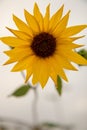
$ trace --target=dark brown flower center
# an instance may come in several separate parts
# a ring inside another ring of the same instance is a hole
[[[42,33],[41,33],[35,36],[33,39],[31,46],[32,49],[37,56],[44,58],[51,56],[54,54],[56,47],[56,38],[54,38],[51,34],[44,32]]]

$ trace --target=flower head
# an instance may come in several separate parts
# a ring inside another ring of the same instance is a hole
[[[33,13],[33,15],[28,12],[29,11],[24,10],[24,13],[27,24],[20,19],[14,15],[13,16],[13,20],[15,23],[18,29],[16,30],[8,28],[6,28],[14,34],[14,36],[12,36],[2,37],[1,40],[6,44],[12,47],[14,49],[4,52],[10,57],[9,60],[4,64],[9,64],[15,62],[17,62],[15,66],[13,67],[12,71],[19,71],[26,70],[26,80],[27,82],[30,77],[32,74],[32,81],[34,85],[38,82],[40,83],[42,87],[44,87],[48,80],[50,76],[55,83],[56,85],[57,79],[57,75],[58,75],[62,78],[67,81],[67,78],[65,74],[64,69],[73,70],[77,70],[70,62],[74,62],[78,64],[87,64],[87,60],[86,60],[74,51],[74,49],[82,46],[83,45],[78,45],[74,43],[74,41],[82,37],[77,37],[73,36],[78,33],[87,27],[87,25],[81,25],[69,27],[67,27],[70,11],[63,17],[62,17],[64,5],[51,17],[50,16],[50,4],[47,6],[45,15],[43,16],[40,11],[37,4],[35,2]]]

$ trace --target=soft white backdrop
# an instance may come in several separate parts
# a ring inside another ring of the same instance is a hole
[[[67,75],[69,79],[69,83],[67,83],[63,81],[63,93],[61,97],[59,97],[56,91],[55,91],[53,82],[50,80],[45,88],[42,90],[40,86],[38,89],[38,102],[37,106],[38,110],[39,122],[46,121],[53,121],[58,123],[67,124],[73,124],[76,126],[75,130],[87,130],[87,67],[81,67],[78,72],[66,71]],[[51,2],[51,14],[52,14],[63,4],[65,5],[64,14],[70,9],[71,11],[70,19],[69,21],[69,25],[83,24],[87,24],[87,13],[86,15],[87,9],[87,0],[35,0],[0,0],[0,36],[12,35],[11,34],[11,33],[5,29],[5,26],[16,28],[12,19],[12,14],[14,14],[21,18],[21,19],[25,21],[23,12],[24,8],[31,12],[32,13],[34,2],[37,2],[40,8],[44,15],[44,13],[45,9],[49,2],[50,4]],[[32,90],[24,97],[20,98],[9,97],[8,99],[8,95],[14,91],[20,85],[24,83],[24,80],[19,72],[15,73],[10,72],[11,69],[13,65],[3,66],[1,65],[7,60],[7,56],[3,54],[3,51],[9,49],[6,45],[1,42],[0,43],[0,117],[9,117],[19,119],[28,122],[32,123],[33,122],[32,115],[32,103],[34,96],[34,94]],[[87,49],[87,36],[86,37],[78,41],[80,43],[85,44]],[[80,34],[84,34],[87,35],[87,31],[87,30],[85,30]]]

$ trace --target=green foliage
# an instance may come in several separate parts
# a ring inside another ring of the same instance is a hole
[[[85,58],[86,60],[87,58],[87,50],[83,49],[82,48],[79,52],[78,50],[78,54],[79,54]]]
[[[58,127],[60,125],[58,124],[47,122],[45,123],[43,123],[43,126],[51,128],[49,127]]]
[[[62,81],[60,77],[58,75],[57,78],[57,84],[56,88],[59,95],[61,96],[62,92]]]
[[[83,49],[81,49],[81,50],[77,52],[77,53],[86,59],[87,59],[87,50]],[[82,65],[78,64],[80,65],[78,66],[84,66]]]
[[[46,122],[42,124],[42,126],[48,128],[46,129],[50,129],[53,128],[51,129],[57,128],[63,130],[70,130],[74,127],[71,125],[65,125],[56,123]]]
[[[21,96],[25,96],[28,92],[30,90],[31,86],[27,85],[23,85],[21,86],[13,92],[10,96],[21,97]]]

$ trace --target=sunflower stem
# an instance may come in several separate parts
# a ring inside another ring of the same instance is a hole
[[[36,128],[38,124],[38,117],[37,106],[38,96],[37,89],[37,85],[36,88],[35,86],[33,90],[34,94],[34,98],[32,104],[32,111],[33,123],[34,128]]]
[[[33,124],[34,130],[37,128],[38,122],[38,118],[37,107],[38,95],[37,90],[37,86],[34,87],[29,84],[29,81],[27,84],[30,86],[34,93],[34,98],[32,104],[32,112]],[[22,70],[21,73],[21,74],[24,79],[25,79],[25,76]]]
[[[24,79],[25,79],[25,76],[22,70],[21,73],[21,74]]]

